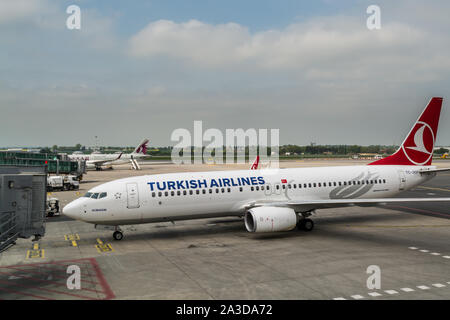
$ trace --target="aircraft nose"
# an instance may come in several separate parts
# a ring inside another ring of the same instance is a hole
[[[68,204],[63,208],[62,213],[64,215],[71,218],[76,219],[78,218],[81,212],[81,208],[77,200],[73,201]]]

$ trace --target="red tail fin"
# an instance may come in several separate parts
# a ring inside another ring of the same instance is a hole
[[[257,155],[254,162],[251,167],[250,170],[256,170],[258,169],[259,161],[259,155]]]
[[[392,155],[377,161],[371,163],[368,165],[419,165],[423,166],[430,165],[432,160],[434,145],[436,139],[440,114],[443,98],[437,97],[433,97],[428,104],[414,125],[399,149]]]

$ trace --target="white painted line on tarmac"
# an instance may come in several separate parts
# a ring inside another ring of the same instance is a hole
[[[421,251],[419,252],[427,253],[430,251],[428,250],[423,249],[418,251]]]
[[[376,297],[381,296],[383,295],[377,292],[371,292],[367,294],[373,297]]]
[[[391,295],[399,293],[395,290],[385,290],[385,292]]]
[[[333,298],[333,300],[347,300],[343,297],[336,297],[338,298]]]
[[[408,288],[401,288],[402,291],[407,292],[411,292],[416,290],[409,288]]]
[[[433,287],[441,288],[447,286],[445,285],[440,283],[436,283],[431,285],[435,286]]]
[[[351,296],[351,297],[356,300],[363,299],[364,297],[360,295],[355,295]]]
[[[419,249],[416,247],[408,247],[409,249],[414,250]]]
[[[436,255],[434,256],[442,255],[440,253],[434,252],[432,253],[430,254],[432,255]]]
[[[431,288],[430,287],[423,285],[419,286],[416,287],[423,290],[427,290]]]
[[[448,259],[450,259],[450,256],[443,256],[443,258]]]

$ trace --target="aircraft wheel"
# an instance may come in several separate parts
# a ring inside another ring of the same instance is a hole
[[[313,220],[309,219],[304,219],[303,226],[303,230],[308,231],[309,231],[313,230],[314,226],[314,224]]]
[[[298,230],[309,231],[313,230],[314,226],[314,222],[311,219],[305,218],[299,221],[297,225]]]
[[[123,233],[120,231],[116,231],[113,233],[113,237],[115,241],[116,240],[118,241],[123,239]]]

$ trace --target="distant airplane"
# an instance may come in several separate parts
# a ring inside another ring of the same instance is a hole
[[[116,165],[121,164],[130,163],[132,166],[132,168],[137,170],[141,168],[136,160],[141,159],[146,156],[147,146],[149,139],[144,139],[134,150],[131,154],[123,154],[122,152],[118,154],[106,154],[94,153],[87,155],[75,153],[71,155],[68,155],[69,159],[74,160],[86,160],[87,169],[92,169],[101,170],[102,166],[106,166],[116,164]]]
[[[413,126],[400,148],[392,155],[366,165],[350,166],[228,171],[196,172],[161,174],[132,177],[117,180],[94,187],[82,197],[69,203],[63,210],[63,214],[75,219],[95,224],[99,227],[112,229],[114,239],[121,240],[123,236],[121,225],[229,216],[244,216],[245,228],[250,232],[274,232],[291,230],[295,228],[308,231],[313,229],[315,223],[309,218],[316,209],[352,206],[369,206],[397,202],[450,202],[450,198],[391,198],[401,192],[410,189],[431,179],[438,173],[449,169],[439,169],[431,164],[443,98],[432,98]]]

